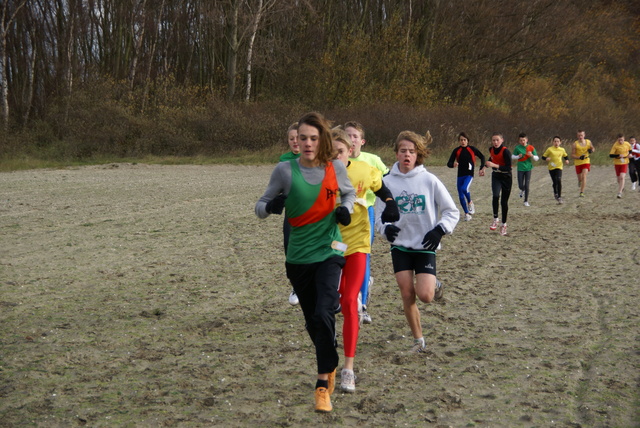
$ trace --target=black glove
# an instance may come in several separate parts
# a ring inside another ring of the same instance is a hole
[[[384,230],[384,234],[385,234],[388,241],[390,242],[394,242],[398,235],[401,229],[394,225],[388,225]]]
[[[442,227],[439,225],[433,229],[425,234],[424,238],[422,242],[423,247],[427,250],[432,251],[436,250],[439,244],[441,239],[445,234],[445,232]]]
[[[282,214],[285,205],[285,201],[287,196],[283,194],[280,194],[266,204],[266,209],[267,213],[272,214],[278,214],[278,215]]]
[[[339,223],[345,226],[349,225],[351,221],[351,214],[350,214],[348,209],[344,206],[340,206],[335,209],[336,223]]]
[[[400,219],[400,215],[397,203],[394,199],[390,199],[385,202],[386,206],[381,215],[381,221],[384,223],[390,223],[398,221]]]
[[[585,159],[585,155],[581,155],[579,158],[580,160],[584,160]]]
[[[594,150],[590,148],[586,151],[589,151],[587,152],[591,154],[593,151]]]

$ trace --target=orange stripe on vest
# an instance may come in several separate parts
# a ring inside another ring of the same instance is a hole
[[[288,219],[291,226],[298,227],[317,222],[321,220],[334,210],[336,203],[336,197],[339,189],[336,176],[332,162],[329,162],[325,168],[325,176],[322,182],[321,187],[316,200],[312,206],[302,215]]]

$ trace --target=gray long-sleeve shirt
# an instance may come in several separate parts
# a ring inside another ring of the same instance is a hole
[[[263,195],[257,202],[255,206],[255,213],[260,218],[265,218],[270,215],[266,210],[266,204],[280,194],[288,195],[291,187],[292,175],[290,161],[285,161],[278,164],[272,172],[269,183]],[[353,212],[353,207],[356,197],[356,192],[348,178],[346,168],[342,162],[338,160],[332,160],[340,192],[341,205],[346,207],[351,212]],[[325,167],[321,166],[312,168],[305,167],[300,164],[300,159],[295,159],[298,163],[303,177],[309,184],[314,185],[321,183],[324,178]]]

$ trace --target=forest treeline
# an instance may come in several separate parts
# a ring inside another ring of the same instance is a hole
[[[161,155],[213,155],[232,150],[262,150],[280,142],[287,125],[307,110],[318,110],[339,122],[355,118],[364,124],[371,144],[388,144],[401,129],[432,132],[436,146],[450,147],[460,129],[469,132],[474,140],[485,140],[494,129],[504,132],[508,139],[524,131],[535,140],[547,140],[557,133],[570,140],[581,127],[596,141],[613,142],[616,133],[640,133],[640,3],[631,0],[109,0],[5,0],[1,3],[0,46],[2,155],[83,158],[99,155],[128,156]]]

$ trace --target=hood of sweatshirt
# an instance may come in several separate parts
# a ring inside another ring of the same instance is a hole
[[[422,165],[418,165],[408,172],[406,174],[401,172],[399,169],[399,162],[395,162],[389,173],[391,175],[407,178],[411,178],[422,173],[426,172],[426,168]]]

